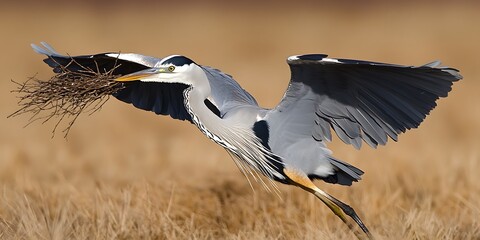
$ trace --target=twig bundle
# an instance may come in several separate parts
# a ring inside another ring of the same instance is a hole
[[[114,80],[117,76],[113,74],[115,67],[107,71],[101,72],[97,64],[97,69],[95,70],[83,67],[72,59],[69,65],[63,66],[59,65],[60,72],[52,77],[47,81],[43,81],[34,76],[30,78],[25,82],[21,83],[13,81],[18,87],[11,92],[17,93],[20,99],[18,104],[21,108],[7,117],[13,117],[24,114],[33,114],[27,125],[40,120],[44,123],[52,119],[58,119],[52,131],[52,138],[57,128],[62,121],[66,119],[71,119],[64,130],[64,138],[68,135],[69,131],[80,114],[85,112],[90,115],[101,109],[111,95],[124,88],[123,84]],[[80,66],[81,70],[72,71],[68,68],[72,63]]]

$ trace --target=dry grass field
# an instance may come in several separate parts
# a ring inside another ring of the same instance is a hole
[[[280,99],[289,80],[289,71],[284,59],[289,55],[307,53],[326,53],[330,56],[417,65],[439,58],[447,65],[460,69],[465,80],[457,83],[448,98],[439,100],[439,105],[419,128],[402,135],[400,139],[376,150],[365,148],[358,151],[336,139],[329,145],[337,157],[358,166],[366,172],[363,179],[349,188],[317,182],[321,188],[354,207],[377,239],[480,239],[480,4],[438,2],[397,5],[314,5],[286,2],[258,5],[254,2],[239,5],[205,4],[174,1],[151,5],[147,2],[123,6],[68,4],[2,4],[0,10],[1,48],[0,67],[2,75],[0,101],[0,239],[350,239],[355,236],[319,201],[300,189],[279,185],[281,196],[266,192],[258,183],[252,189],[224,150],[206,138],[192,125],[138,110],[131,106],[112,99],[96,115],[80,117],[65,141],[60,133],[51,139],[53,123],[35,124],[23,129],[29,117],[5,118],[17,108],[15,95],[9,92],[16,86],[9,80],[23,81],[34,74],[47,80],[51,75],[50,70],[30,48],[29,44],[47,40],[60,52],[74,55],[110,51],[136,52],[159,57],[176,53],[189,56],[201,64],[214,66],[231,74],[266,107],[274,107]]]

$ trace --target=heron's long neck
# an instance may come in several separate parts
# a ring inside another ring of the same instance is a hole
[[[221,136],[225,134],[226,125],[222,119],[215,114],[206,106],[204,102],[210,94],[210,88],[206,83],[200,87],[189,87],[185,92],[185,106],[191,117],[193,122],[200,130],[203,133],[210,139],[214,141],[222,146],[226,148],[231,148],[230,144]]]
[[[234,122],[228,119],[224,119],[220,118],[209,109],[204,103],[205,99],[210,95],[210,88],[208,84],[201,84],[200,87],[190,87],[185,90],[185,105],[187,110],[191,116],[194,123],[207,137],[222,146],[236,158],[240,159],[239,166],[242,169],[241,165],[245,164],[271,178],[275,176],[282,179],[282,175],[278,173],[274,166],[267,159],[270,152],[264,147],[251,128],[240,122]]]

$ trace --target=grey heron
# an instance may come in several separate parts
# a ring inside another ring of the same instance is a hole
[[[158,58],[131,53],[104,53],[91,55],[71,56],[59,54],[49,45],[42,42],[42,46],[32,45],[33,51],[48,56],[44,60],[56,73],[64,70],[77,71],[86,68],[100,68],[120,76],[114,80],[124,82],[125,88],[114,94],[116,98],[138,108],[195,124],[203,134],[227,150],[242,173],[261,181],[260,173],[271,180],[299,187],[313,194],[329,207],[359,238],[372,237],[368,229],[351,207],[323,191],[313,183],[316,178],[332,184],[349,185],[361,179],[363,171],[333,156],[326,143],[332,140],[331,128],[342,141],[359,149],[363,141],[373,148],[387,143],[388,137],[396,141],[399,134],[419,125],[436,105],[436,100],[447,95],[455,81],[462,79],[457,69],[441,66],[439,61],[416,67],[366,61],[330,58],[322,54],[295,55],[286,59],[291,71],[291,79],[283,98],[275,108],[267,109],[259,106],[253,96],[246,91],[230,76],[216,69],[198,64],[186,56],[176,55]],[[348,217],[352,218],[358,227],[354,225]]]

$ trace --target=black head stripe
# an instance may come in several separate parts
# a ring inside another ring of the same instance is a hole
[[[171,64],[175,66],[178,66],[189,65],[195,62],[188,58],[184,56],[173,56],[173,57],[166,59],[162,64],[166,65],[167,64]]]

